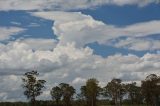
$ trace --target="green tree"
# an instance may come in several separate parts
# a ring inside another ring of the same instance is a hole
[[[90,104],[89,101],[89,96],[87,95],[86,84],[85,86],[81,86],[80,91],[81,91],[80,96],[81,94],[81,98],[82,98],[87,102],[84,104],[88,105]]]
[[[62,91],[60,87],[56,86],[57,87],[53,87],[51,91],[50,92],[50,93],[52,97],[52,99],[56,101],[56,105],[58,106],[59,104],[59,100],[61,99],[62,95]]]
[[[81,93],[80,93],[76,95],[76,106],[85,106],[86,105],[85,102],[85,98],[83,94]]]
[[[143,98],[141,90],[141,87],[137,86],[136,87],[136,82],[131,82],[133,83],[129,83],[125,85],[126,91],[128,94],[129,99],[130,99],[132,104],[138,104],[142,103]]]
[[[121,100],[123,97],[123,96],[125,93],[124,85],[122,83],[121,85],[121,80],[119,79],[112,79],[110,83],[109,81],[106,87],[104,87],[104,89],[106,93],[104,94],[106,94],[113,99],[111,100],[114,101],[114,102],[116,106],[120,106],[121,104]]]
[[[70,85],[65,83],[63,83],[59,84],[59,85],[62,91],[63,102],[65,103],[65,106],[71,106],[71,101],[73,98],[74,93],[75,95],[75,90],[72,85],[71,87]]]
[[[151,74],[147,76],[145,80],[143,80],[141,85],[143,94],[144,94],[145,99],[147,103],[147,105],[153,106],[159,106],[160,104],[158,105],[158,98],[160,95],[160,86],[158,85],[160,82],[160,77],[154,74]]]
[[[46,81],[44,80],[38,80],[37,77],[39,74],[38,72],[33,70],[34,71],[28,72],[26,72],[22,78],[23,83],[22,86],[25,90],[24,93],[25,96],[29,99],[30,99],[30,100],[33,106],[35,103],[37,95],[38,97],[42,92],[42,88],[46,87],[44,85]]]
[[[87,101],[87,105],[90,106],[96,106],[97,97],[99,96],[101,88],[100,90],[100,87],[98,85],[99,82],[95,79],[93,77],[92,79],[88,79],[86,83],[86,85],[81,87],[81,94],[85,96],[83,97],[85,97]]]

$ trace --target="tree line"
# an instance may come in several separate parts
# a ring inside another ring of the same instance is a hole
[[[25,73],[22,78],[23,83],[22,87],[24,88],[24,94],[30,102],[30,105],[35,106],[87,106],[92,106],[109,105],[122,106],[122,104],[128,104],[136,106],[140,105],[153,106],[160,106],[160,76],[153,74],[148,75],[145,79],[141,81],[141,86],[137,86],[136,82],[127,83],[123,83],[121,79],[115,78],[114,78],[109,82],[107,83],[105,87],[100,87],[99,82],[97,79],[93,78],[87,80],[85,84],[86,85],[81,86],[80,91],[80,93],[76,94],[76,89],[72,86],[70,84],[64,83],[60,83],[59,85],[55,86],[50,90],[50,94],[53,100],[49,101],[37,101],[36,98],[37,97],[41,95],[45,86],[46,81],[44,80],[38,79],[39,72],[38,74],[38,72],[33,70],[33,71]],[[24,106],[24,103],[23,105],[20,106]],[[2,105],[5,106],[7,105]]]

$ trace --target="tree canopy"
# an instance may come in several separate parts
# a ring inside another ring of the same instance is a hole
[[[22,78],[23,83],[22,86],[24,89],[24,94],[29,100],[30,98],[30,100],[34,105],[37,96],[39,96],[42,92],[42,90],[45,86],[44,85],[46,81],[44,80],[38,80],[37,77],[39,74],[38,72],[33,70],[34,71],[28,72],[26,72]]]

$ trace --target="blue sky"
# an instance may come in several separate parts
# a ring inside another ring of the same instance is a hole
[[[160,13],[159,15],[160,8],[159,4],[151,4],[143,7],[139,7],[136,5],[128,5],[122,6],[108,5],[110,6],[105,5],[101,6],[97,6],[96,8],[87,9],[71,10],[72,11],[77,12],[81,12],[84,14],[92,16],[95,20],[101,21],[107,24],[110,24],[116,26],[124,26],[133,24],[141,22],[145,22],[155,20],[159,20],[160,18]],[[21,27],[27,29],[24,32],[14,35],[14,39],[10,39],[10,40],[14,40],[22,37],[27,38],[52,38],[56,39],[56,34],[55,36],[53,29],[52,31],[52,26],[54,22],[55,21],[52,21],[33,16],[27,11],[17,10],[19,11],[1,11],[0,14],[0,19],[4,21],[0,21],[0,26],[8,27],[12,26]],[[87,45],[90,46],[93,50],[94,48],[94,53],[106,57],[106,56],[118,53],[125,54],[130,54],[128,53],[134,54],[139,56],[143,56],[146,52],[155,53],[156,51],[157,50],[147,51],[148,50],[141,51],[129,50],[122,48],[118,48],[114,47],[111,45],[106,45],[108,46],[97,44],[99,43],[92,43]],[[146,36],[152,39],[160,39],[159,34],[154,35]]]
[[[127,6],[129,5],[118,7],[120,6],[113,6],[115,5],[107,6],[105,5],[101,7],[97,7],[96,9],[82,10],[82,13],[91,15],[94,19],[102,21],[105,23],[113,24],[114,25],[119,26],[123,26],[133,24],[135,23],[148,21],[153,20],[159,20],[160,18],[160,13],[159,15],[160,8],[159,4],[150,4],[150,5],[143,7],[138,7],[135,5]]]
[[[140,22],[144,22],[154,20],[159,20],[160,18],[160,13],[159,15],[160,8],[159,4],[150,4],[150,5],[143,7],[137,7],[136,5],[128,6],[128,5],[120,7],[119,6],[115,6],[113,5],[109,6],[103,5],[105,6],[98,7],[95,9],[82,10],[82,14],[83,13],[87,15],[91,15],[94,19],[102,21],[107,24],[111,24],[117,26],[124,26]],[[101,56],[106,56],[111,55],[116,53],[129,54],[127,53],[135,54],[139,56],[143,56],[144,54],[148,52],[154,53],[157,51],[138,51],[138,52],[133,50],[129,50],[121,48],[117,48],[110,46],[98,45],[100,44],[95,43],[92,45],[91,43],[90,47],[94,49],[96,54],[103,55]],[[148,36],[149,38],[154,39],[160,39],[160,35],[159,34],[157,35],[152,35]]]
[[[53,32],[51,28],[53,23],[54,22],[46,20],[31,16],[27,11],[6,11],[8,12],[3,11],[1,12],[0,13],[0,19],[4,20],[0,22],[1,27],[2,26],[6,26],[8,27],[13,26],[25,28],[27,29],[26,31],[20,34],[14,36],[18,36],[15,38],[19,37],[22,37],[26,35],[30,35],[30,37],[35,38],[53,38]],[[37,25],[33,26],[32,25],[33,23]]]
[[[26,100],[22,94],[23,90],[20,86],[21,84],[21,75],[27,71],[35,69],[40,72],[40,77],[47,80],[47,88],[39,99],[50,99],[49,92],[50,88],[61,82],[65,82],[70,84],[79,89],[80,85],[83,85],[88,78],[95,77],[100,81],[100,86],[105,86],[106,82],[113,78],[120,78],[125,82],[130,82],[134,81],[140,84],[140,80],[144,79],[146,75],[153,73],[160,74],[160,18],[160,5],[158,0],[149,1],[151,0],[144,1],[134,0],[126,1],[128,0],[100,0],[102,1],[96,0],[92,1],[84,0],[79,1],[69,0],[66,4],[66,0],[54,0],[42,1],[44,0],[34,1],[30,0],[26,1],[19,1],[1,0],[0,3],[0,65],[0,79],[4,81],[0,85],[0,101],[11,101]],[[12,86],[16,83],[16,86]]]

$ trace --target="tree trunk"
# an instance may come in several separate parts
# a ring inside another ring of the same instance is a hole
[[[94,106],[94,98],[92,96],[92,104],[91,102],[92,105],[90,106]]]
[[[34,96],[31,100],[31,102],[32,106],[35,106],[35,101],[36,101]]]
[[[59,100],[57,98],[56,100],[56,105],[58,106],[59,104]]]
[[[117,97],[115,97],[115,106],[117,106]]]
[[[156,95],[156,106],[160,106],[159,95]]]
[[[131,92],[130,94],[131,104],[133,105],[134,104],[133,101],[133,96]]]

